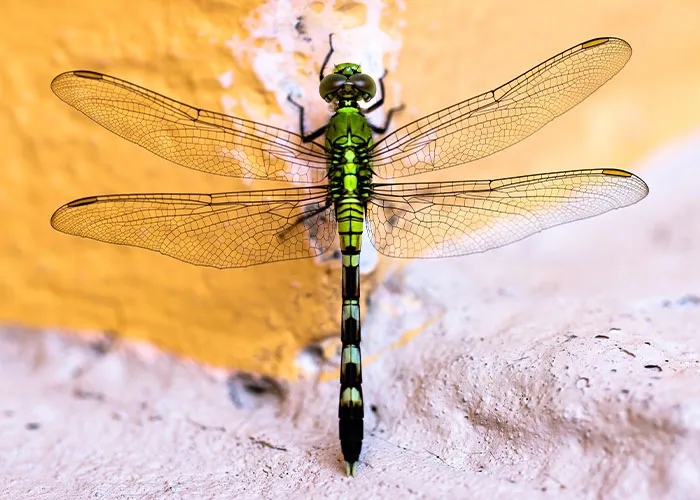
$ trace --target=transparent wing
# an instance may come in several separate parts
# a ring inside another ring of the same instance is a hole
[[[645,197],[648,192],[646,184],[638,177],[622,170],[596,169],[539,174],[493,180],[421,183],[379,184],[374,186],[373,195],[367,207],[367,226],[370,239],[379,252],[385,255],[404,258],[457,256],[480,252],[511,243],[550,227],[590,217],[635,203]]]
[[[386,179],[418,174],[463,164],[488,156],[512,145],[529,136],[550,121],[576,105],[605,83],[623,67],[631,56],[631,48],[624,40],[613,38],[599,38],[575,46],[555,56],[502,86],[424,117],[405,126],[386,136],[376,143],[372,151],[374,169],[377,176]]]
[[[55,230],[111,243],[135,246],[150,249],[192,264],[222,268],[243,267],[270,262],[311,257],[324,253],[332,244],[337,233],[335,217],[327,198],[327,187],[314,187],[213,194],[133,194],[97,196],[79,199],[62,206],[52,216],[51,223]]]
[[[224,176],[313,183],[322,180],[326,174],[326,159],[323,147],[313,142],[304,143],[300,135],[278,128],[210,111],[199,109],[168,98],[149,90],[120,79],[91,71],[71,71],[58,76],[51,82],[51,88],[58,97],[110,131],[164,158],[191,169]]]

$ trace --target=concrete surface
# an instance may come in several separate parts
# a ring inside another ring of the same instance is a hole
[[[0,497],[5,498],[482,498],[696,498],[700,487],[700,194],[700,131],[666,146],[632,168],[648,182],[651,195],[636,206],[552,230],[490,253],[455,259],[413,262],[391,268],[371,298],[362,331],[365,365],[366,437],[358,478],[344,478],[337,436],[337,383],[324,375],[338,360],[324,356],[333,346],[309,347],[297,360],[305,377],[290,383],[244,373],[229,373],[163,354],[146,345],[95,334],[76,337],[53,331],[37,332],[18,327],[5,329],[0,337],[0,437]]]

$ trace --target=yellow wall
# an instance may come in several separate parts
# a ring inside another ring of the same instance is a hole
[[[72,329],[108,329],[133,338],[149,340],[166,349],[214,364],[287,376],[294,375],[293,360],[300,347],[338,332],[340,274],[337,262],[322,264],[310,260],[223,271],[194,267],[145,250],[117,247],[60,234],[50,229],[49,218],[55,208],[72,199],[93,194],[125,192],[207,192],[266,188],[268,184],[211,176],[177,167],[107,132],[58,100],[48,89],[52,76],[69,69],[93,69],[118,76],[194,105],[281,125],[297,123],[273,77],[258,68],[257,51],[279,55],[286,71],[295,64],[305,94],[302,101],[315,106],[311,118],[318,125],[326,109],[314,93],[316,65],[322,60],[328,30],[338,34],[339,51],[348,59],[377,49],[392,72],[387,80],[393,97],[409,105],[398,121],[404,122],[498,85],[573,44],[598,36],[622,36],[635,50],[630,64],[597,94],[522,144],[466,168],[443,171],[433,178],[460,178],[603,166],[627,168],[661,142],[700,125],[699,2],[676,2],[660,8],[657,2],[573,2],[407,1],[404,8],[391,2],[381,13],[379,2],[291,2],[288,10],[280,10],[275,2],[221,0],[217,2],[95,2],[87,1],[4,1],[0,23],[0,54],[4,68],[0,76],[0,143],[4,161],[0,173],[0,321]],[[293,24],[302,15],[311,44],[295,41]],[[234,84],[226,89],[217,78],[230,71]]]

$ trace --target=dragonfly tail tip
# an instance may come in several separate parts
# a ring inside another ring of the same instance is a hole
[[[351,463],[346,461],[345,464],[346,471],[346,475],[349,477],[354,477],[356,476],[357,468],[357,462],[353,462]]]

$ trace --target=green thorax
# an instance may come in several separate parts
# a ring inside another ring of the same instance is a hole
[[[356,108],[352,107],[338,108],[336,114],[331,117],[327,131],[325,144],[328,155],[328,175],[333,199],[337,202],[342,199],[354,199],[361,203],[366,201],[370,194],[370,185],[373,172],[369,154],[369,150],[373,143],[371,130],[365,116]]]

